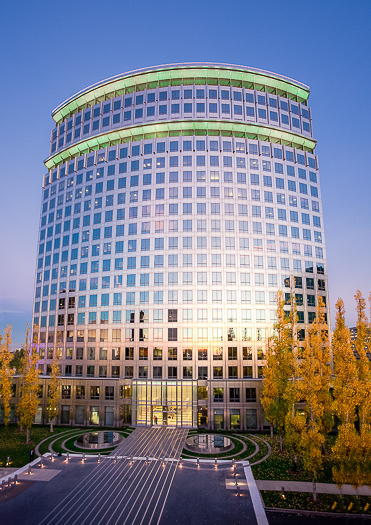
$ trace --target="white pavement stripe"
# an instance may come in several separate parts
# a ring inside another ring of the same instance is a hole
[[[160,480],[163,473],[163,468],[160,461],[158,461],[152,470],[153,472],[156,471],[154,476],[147,476],[147,480],[143,485],[139,493],[140,494],[147,484],[150,479],[150,484],[148,490],[147,488],[147,493],[153,482],[157,477],[158,473],[160,473]],[[164,444],[166,448],[162,451],[166,453],[172,443],[172,439],[166,439],[169,436],[163,436],[164,432],[162,431],[160,436],[161,440],[162,447],[163,449]],[[132,506],[131,510],[128,514],[124,523],[125,524],[129,518],[135,504],[138,499],[139,495],[138,495]],[[125,509],[124,507],[121,512],[115,524],[117,524]],[[157,486],[153,492],[151,499],[147,506],[148,509],[156,490]],[[142,503],[139,508],[141,508],[144,502],[145,498],[143,498]],[[133,523],[136,521],[134,517]],[[172,438],[175,436],[170,436]],[[163,438],[165,438],[165,443]],[[134,495],[133,493],[131,497]]]
[[[133,522],[134,524],[138,514],[141,510],[152,486],[154,481],[158,476],[160,472],[160,480],[164,469],[162,466],[162,462],[158,459],[152,471],[156,471],[155,476],[147,476],[147,482],[143,484],[141,489],[140,489],[134,502],[133,503],[131,511],[129,512],[123,525],[127,522],[132,511],[139,499],[141,494],[145,488],[148,488],[142,499],[142,503],[140,504],[135,516],[134,517]],[[156,489],[152,492],[152,496],[147,506],[151,504]],[[121,516],[123,512],[122,510],[117,522]]]
[[[134,466],[130,471],[129,477],[128,475],[124,484],[118,485],[118,492],[112,501],[110,501],[110,504],[103,516],[98,523],[100,524],[103,520],[106,515],[113,506],[115,510],[111,516],[111,520],[118,508],[114,505],[118,497],[120,497],[120,501],[123,501],[130,491],[131,494],[124,508],[125,510],[134,492],[130,490],[133,485],[137,487],[145,476],[149,477],[156,467],[156,462],[152,462],[150,472],[146,469],[144,464],[145,463],[141,462]],[[155,452],[161,448],[161,444],[162,440],[160,435],[156,435],[154,440],[150,443],[152,448],[152,452]],[[130,481],[131,481],[130,485],[127,487],[125,493],[123,491]],[[143,473],[138,481],[137,479],[141,472]],[[157,447],[154,450],[154,444]],[[135,478],[134,476],[135,472],[137,472]]]
[[[153,498],[161,479],[162,475],[165,474],[165,470],[167,473],[165,479],[161,488],[160,493],[157,498],[157,502],[156,503],[150,519],[148,523],[149,524],[151,523],[156,510],[158,505],[160,501],[161,496],[167,481],[170,470],[171,472],[172,463],[166,467],[168,468],[163,468],[163,471],[152,494],[152,496],[148,504],[143,517],[141,523],[143,523],[145,517],[150,507]],[[176,433],[173,436],[171,454],[174,454],[174,448],[177,453],[179,449],[179,445],[178,441],[182,440],[182,434]],[[151,483],[150,487],[153,484]]]
[[[51,518],[50,524],[64,509],[63,503],[68,505],[68,510],[72,509],[75,504],[78,501],[88,492],[91,493],[91,488],[93,483],[98,480],[99,483],[101,483],[103,473],[111,470],[112,465],[110,461],[107,461],[105,465],[105,463],[98,464],[96,468],[90,473],[89,478],[89,485],[86,484],[86,478],[83,479],[76,488],[77,489],[81,486],[80,490],[75,491],[71,498],[71,494],[67,495],[57,506],[52,512],[48,514],[40,524],[41,525],[48,517],[52,517]],[[58,512],[54,512],[60,507],[62,508]],[[132,445],[132,450],[134,450],[134,444],[129,443]],[[56,525],[62,520],[58,520],[55,525]],[[63,515],[61,519],[65,519]],[[79,494],[81,496],[78,498]]]
[[[45,517],[41,524],[56,525],[74,525],[95,524],[120,522],[125,509],[129,506],[126,522],[136,523],[138,516],[138,522],[145,508],[143,520],[147,513],[153,510],[150,521],[146,520],[146,524],[151,522],[158,506],[162,503],[164,492],[165,500],[162,506],[161,515],[172,483],[171,469],[178,460],[187,431],[176,429],[158,429],[138,428],[107,458],[102,457],[101,463],[77,485],[76,489],[60,502],[54,510]],[[126,456],[116,463],[111,460],[116,456]],[[129,467],[128,458],[139,458]],[[166,458],[165,467],[157,458]],[[143,462],[146,458],[150,458],[150,463]]]
[[[87,516],[85,516],[83,521],[81,521],[81,514],[74,523],[79,523],[79,525],[82,525],[109,491],[111,497],[114,492],[118,490],[124,479],[122,475],[124,470],[126,470],[127,464],[123,460],[120,472],[118,474],[116,473],[111,472],[111,476],[115,473],[115,479],[110,478],[110,483],[104,486],[100,483],[98,488],[100,489],[96,495],[93,500],[95,504],[90,510]],[[135,480],[138,476],[140,471],[143,470],[143,466],[135,465],[130,471],[130,475],[126,477],[125,483],[122,488],[124,488],[133,476],[136,471],[138,472],[130,486],[134,483]],[[144,446],[144,452],[153,445],[150,439],[144,439],[144,444],[142,439],[142,446]],[[121,491],[119,492],[111,504],[108,509],[111,508],[114,502],[119,495]],[[112,486],[116,486],[112,494]],[[85,506],[86,508],[86,502],[84,502]],[[96,498],[100,495],[99,499]],[[125,492],[127,493],[129,489]]]
[[[172,485],[173,481],[177,468],[177,467],[183,446],[184,441],[187,434],[187,431],[182,431],[182,432],[179,436],[176,452],[177,459],[175,464],[175,466],[173,461],[168,471],[167,478],[170,473],[171,469],[171,467],[175,467],[173,470],[173,474],[169,482],[168,490],[167,491],[165,495],[163,504],[161,508],[159,517],[157,523],[158,524],[160,520],[167,500],[170,489]],[[149,523],[151,523],[155,513],[155,510],[152,514],[151,519]],[[143,521],[142,519],[141,525],[142,525]]]
[[[139,463],[135,467],[130,470],[130,474],[123,485],[122,484],[117,487],[119,490],[114,499],[112,500],[110,497],[110,505],[107,509],[104,515],[99,522],[100,523],[102,522],[105,516],[114,505],[117,498],[120,497],[120,501],[123,501],[125,497],[130,492],[129,500],[125,506],[126,507],[130,500],[134,492],[131,488],[135,483],[135,487],[139,485],[142,480],[146,475],[147,479],[151,473],[155,470],[156,466],[156,462],[152,462],[150,471],[144,466],[143,461]],[[151,448],[150,452],[155,453],[161,449],[163,440],[162,439],[162,434],[156,433],[155,438],[150,440]],[[118,511],[117,507],[114,507],[115,510],[111,516],[111,520],[114,519],[114,514]],[[128,484],[132,479],[132,481],[128,487],[124,493],[123,491]],[[141,472],[143,472],[139,480],[136,480]],[[144,450],[139,452],[141,454],[146,451]],[[134,478],[134,474],[137,470],[137,474]],[[149,437],[152,434],[148,433]]]
[[[250,466],[248,462],[242,462],[251,498],[257,522],[257,525],[269,525],[266,515],[263,503],[258,489]]]
[[[177,450],[178,459],[174,469],[172,477],[169,484],[167,492],[165,496],[164,500],[159,516],[157,523],[157,525],[159,524],[161,519],[170,490],[173,482],[180,456],[181,451],[179,447],[183,447],[183,443],[185,439],[186,435],[184,431],[180,437],[180,441]],[[143,521],[143,519],[141,523],[140,525],[142,525]],[[152,516],[151,519],[152,521]]]
[[[86,478],[85,478],[77,485],[76,489],[78,489],[81,485],[81,489],[79,490],[71,497],[71,494],[68,494],[50,513],[41,521],[39,525],[42,525],[49,517],[53,520],[55,518],[63,511],[64,507],[63,505],[66,503],[71,503],[71,502],[81,491],[83,489],[86,487]],[[94,477],[94,472],[98,470],[99,472],[99,468],[103,465],[99,464],[95,467],[95,468],[90,475],[93,475],[93,479]],[[56,510],[60,507],[61,507],[59,511],[57,513]],[[47,523],[51,523],[53,521],[50,521]]]

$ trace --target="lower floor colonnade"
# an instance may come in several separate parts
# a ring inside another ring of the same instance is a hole
[[[250,431],[269,430],[269,425],[260,402],[262,381],[254,379],[182,379],[120,378],[97,378],[62,376],[60,380],[60,390],[59,409],[55,424],[68,425],[118,427],[129,425],[141,427],[198,428],[217,430],[246,430]],[[40,374],[39,399],[39,406],[34,420],[34,424],[47,424],[49,420],[48,415],[48,392],[50,376]],[[20,387],[19,378],[15,375],[13,382],[10,417],[10,423],[17,423],[16,408],[20,400]],[[4,412],[2,400],[0,398],[0,425],[4,420]]]

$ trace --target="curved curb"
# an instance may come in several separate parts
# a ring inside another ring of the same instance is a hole
[[[52,447],[53,444],[60,439],[59,437],[55,439],[48,445],[49,452],[54,453],[55,453],[55,452]],[[69,437],[73,437],[73,433],[72,431],[72,436]]]
[[[271,445],[260,437],[256,438],[259,439],[267,446],[268,451],[266,455],[264,457],[257,461],[253,463],[249,463],[251,467],[260,463],[264,461],[271,455],[272,451]],[[252,436],[251,434],[250,436]]]
[[[259,444],[251,438],[247,437],[248,436],[243,436],[239,434],[237,435],[240,437],[244,437],[242,438],[246,439],[255,445],[255,449],[253,453],[248,456],[245,460],[248,460],[253,457],[258,453],[260,448],[259,449]]]
[[[40,453],[39,450],[40,445],[52,438],[56,436],[50,435],[52,436],[49,436],[38,443],[35,448],[35,454],[40,457],[44,455]],[[69,430],[60,433],[59,436],[62,437],[67,434],[72,432],[74,431]],[[50,449],[49,450],[51,453]]]
[[[82,432],[68,437],[62,442],[61,446],[65,451],[70,452],[74,454],[79,454],[85,453],[86,455],[90,455],[99,453],[104,454],[109,454],[113,452],[122,442],[123,440],[118,444],[111,447],[106,448],[101,451],[97,449],[86,449],[80,448],[82,449],[78,451],[67,448],[66,443],[68,441],[74,437],[76,437],[82,434],[88,433],[90,432],[83,431]],[[128,435],[127,435],[123,433],[119,432],[123,437],[125,440]]]
[[[222,456],[214,458],[202,458],[201,454],[199,458],[201,462],[212,461],[212,463],[216,459],[223,461],[229,461],[233,460],[237,456],[244,453],[246,451],[247,447],[245,440],[249,441],[255,445],[255,451],[247,457],[236,460],[236,462],[247,461],[254,456],[260,451],[259,444],[252,438],[256,436],[249,435],[252,437],[250,437],[238,434],[231,436],[227,436],[227,437],[236,439],[243,443],[243,450],[240,452],[233,455],[227,456]],[[252,464],[257,464],[258,462],[263,461],[271,454],[271,450],[270,445],[260,438],[267,446],[268,450],[268,454],[258,461]],[[197,460],[197,457],[191,456],[186,457],[186,454],[182,454],[181,458],[188,461]]]
[[[241,439],[237,438],[234,435],[233,438],[243,444],[243,450],[239,452],[229,456],[216,456],[215,458],[219,460],[226,460],[228,461],[234,459],[234,457],[241,454],[245,452],[247,448],[247,444]],[[197,456],[190,456],[189,454],[188,458],[186,457],[182,459],[197,459]],[[210,458],[204,458],[204,461],[209,460],[215,461],[213,460],[215,459]],[[200,454],[199,458],[202,459],[202,454]],[[188,455],[186,454],[181,454],[181,459],[183,455]],[[229,436],[225,436],[229,438],[231,437]]]

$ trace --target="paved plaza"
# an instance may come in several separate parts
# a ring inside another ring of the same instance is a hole
[[[87,457],[85,461],[75,456],[68,461],[62,457],[44,459],[44,469],[35,464],[30,475],[26,470],[18,476],[19,484],[0,493],[0,525],[7,525],[152,525],[269,525],[303,525],[307,523],[323,524],[328,521],[336,525],[360,523],[352,518],[311,516],[299,516],[294,513],[265,513],[261,506],[260,496],[247,463],[239,463],[234,470],[230,462],[220,463],[216,466],[211,462],[201,462],[199,467],[193,462],[181,461],[180,456],[188,430],[164,428],[137,428],[110,456],[102,457],[99,463],[97,457]]]
[[[108,457],[103,458],[99,464],[96,458],[87,458],[85,462],[73,456],[68,463],[65,457],[44,460],[45,468],[34,466],[31,476],[24,472],[19,478],[21,483],[8,491],[19,490],[18,495],[0,504],[1,525],[113,524],[162,524],[184,523],[191,524],[257,524],[253,507],[249,497],[242,467],[238,467],[237,477],[241,477],[241,489],[238,496],[230,466],[202,465],[202,469],[179,461],[187,431],[167,428],[138,428]],[[20,491],[23,483],[27,483],[27,490]]]

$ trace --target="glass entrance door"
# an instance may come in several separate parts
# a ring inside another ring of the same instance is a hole
[[[163,424],[163,408],[162,406],[154,405],[152,408],[152,425],[155,426],[162,426]]]

